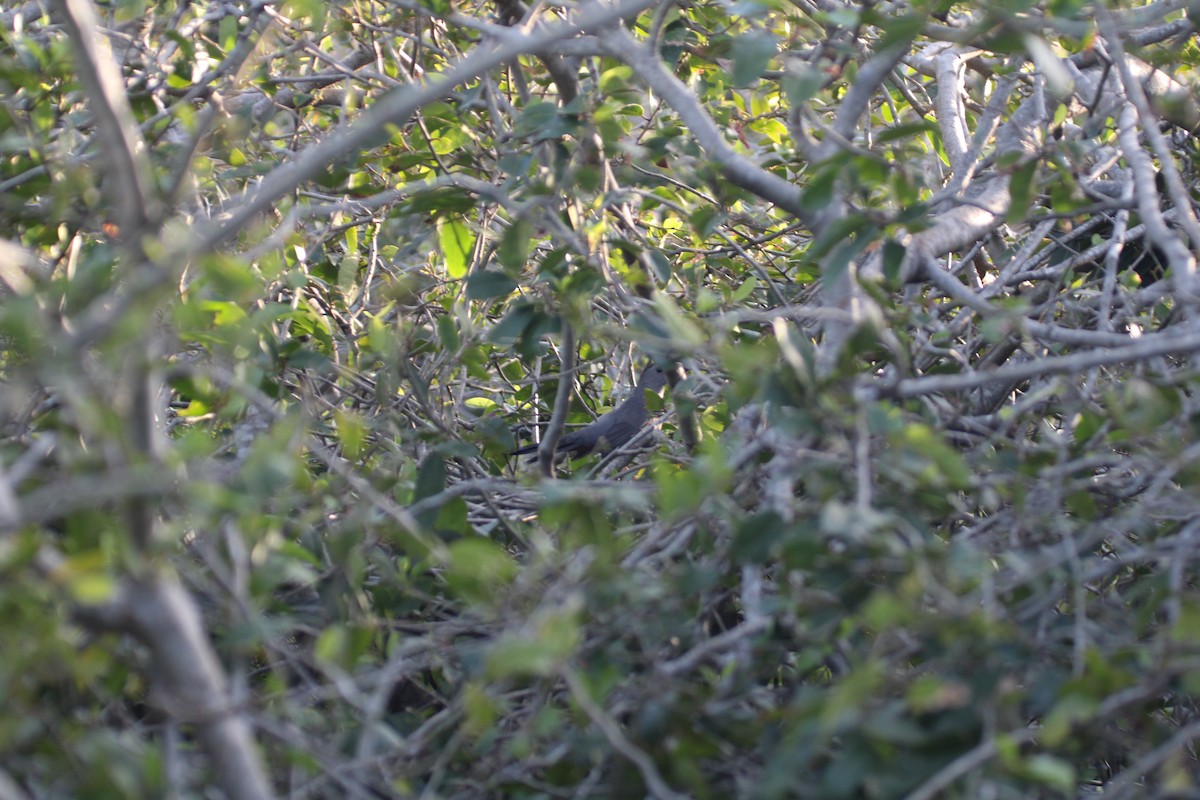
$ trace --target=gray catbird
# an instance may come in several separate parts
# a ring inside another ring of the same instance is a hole
[[[663,369],[652,364],[643,371],[631,396],[615,408],[601,416],[583,428],[562,437],[557,444],[556,456],[567,455],[574,458],[586,455],[597,449],[601,452],[608,452],[619,448],[628,442],[646,423],[648,416],[643,390],[659,391],[667,384],[667,376]],[[539,445],[531,444],[512,451],[511,455],[520,455],[536,451]]]

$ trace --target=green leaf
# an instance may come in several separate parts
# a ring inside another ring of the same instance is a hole
[[[826,255],[821,266],[823,276],[829,280],[835,279],[846,271],[851,263],[865,248],[872,240],[869,236],[859,235],[839,241]]]
[[[110,600],[117,588],[113,575],[109,572],[108,558],[100,551],[90,551],[72,557],[56,567],[54,575],[54,580],[65,586],[74,600],[82,604],[99,604]]]
[[[731,72],[733,84],[740,87],[748,86],[758,79],[776,53],[778,40],[772,35],[760,32],[750,32],[735,37],[732,43],[731,52],[733,63]]]
[[[362,418],[359,414],[353,412],[339,410],[334,417],[340,443],[345,457],[352,461],[356,460],[361,454],[366,436],[366,427]]]
[[[1074,89],[1074,80],[1057,54],[1046,40],[1031,33],[1023,34],[1024,44],[1029,56],[1044,78],[1046,87],[1053,98],[1058,99],[1068,98]]]
[[[827,79],[827,75],[815,66],[807,63],[799,63],[789,66],[781,81],[781,85],[786,95],[789,105],[795,107],[802,106],[812,99],[822,87]]]
[[[1027,215],[1036,195],[1037,189],[1037,176],[1040,164],[1037,160],[1031,160],[1014,171],[1010,181],[1010,192],[1012,199],[1006,218],[1009,224],[1017,224],[1023,221]]]
[[[505,230],[497,251],[497,257],[502,266],[514,272],[522,271],[526,265],[531,248],[532,226],[526,219],[518,219]]]
[[[488,335],[488,341],[503,345],[512,345],[541,314],[527,302],[518,301],[509,311],[501,321],[492,328]]]
[[[399,207],[396,216],[404,216],[428,213],[464,213],[476,207],[476,201],[473,195],[465,190],[458,187],[440,187],[432,191],[424,191],[415,195],[406,203]]]
[[[495,723],[503,709],[503,705],[497,700],[488,694],[486,687],[480,683],[472,682],[465,686],[463,692],[463,706],[465,714],[465,728],[468,733],[477,736],[483,736]]]
[[[446,478],[445,459],[435,451],[425,458],[418,469],[416,482],[413,495],[414,502],[426,499],[443,491],[446,487]]]
[[[920,423],[912,423],[904,426],[900,434],[889,437],[895,445],[918,457],[910,464],[915,476],[934,485],[951,487],[957,489],[970,488],[972,472],[956,449],[947,444],[933,428]]]
[[[320,0],[290,0],[282,7],[287,16],[296,19],[311,17],[315,28],[319,29],[323,26],[327,9],[325,3]]]
[[[520,138],[528,138],[535,142],[557,138],[567,133],[570,127],[562,117],[556,103],[538,100],[528,104],[520,114],[514,126],[514,136]]]
[[[876,142],[881,144],[911,139],[924,134],[938,132],[935,123],[927,119],[919,122],[903,123],[885,128],[876,138]]]
[[[730,546],[730,555],[740,564],[754,564],[765,563],[772,555],[775,547],[785,533],[785,523],[775,511],[767,510],[747,517],[739,522]]]
[[[890,14],[886,21],[882,39],[874,46],[877,52],[908,43],[915,37],[919,35],[926,21],[924,13]]]
[[[668,257],[658,249],[652,249],[648,253],[656,279],[661,283],[665,283],[669,281],[672,275],[672,264]]]
[[[338,264],[338,286],[343,292],[348,294],[353,288],[358,277],[359,270],[361,266],[360,256],[356,253],[349,253],[341,258]]]
[[[575,653],[583,639],[580,618],[582,608],[580,598],[572,597],[565,602],[542,610],[519,631],[506,635],[495,644],[487,656],[487,674],[493,678],[501,678],[552,674]]]
[[[632,68],[626,65],[620,65],[604,71],[601,75],[599,83],[600,89],[603,93],[608,94],[625,89],[629,86],[632,80],[633,73]]]
[[[735,304],[740,303],[746,299],[758,286],[758,281],[756,277],[752,275],[746,278],[730,296],[730,302]]]
[[[456,595],[473,603],[490,603],[495,601],[499,593],[515,576],[518,568],[516,563],[504,549],[491,540],[477,536],[454,541],[449,547],[449,557],[445,575],[447,586]]]
[[[1152,382],[1141,379],[1129,379],[1124,382],[1106,398],[1110,413],[1110,419],[1114,419],[1119,425],[1115,433],[1116,438],[1122,439],[1151,435],[1181,412],[1180,397],[1174,388],[1157,386]]]
[[[906,253],[906,248],[894,239],[889,239],[884,242],[882,251],[883,273],[888,282],[894,284],[899,280],[901,267]]]
[[[1074,767],[1067,761],[1045,753],[1039,753],[1032,756],[1024,762],[1022,771],[1033,781],[1040,783],[1066,795],[1074,794],[1076,787],[1076,773]]]
[[[238,30],[238,15],[234,14],[225,14],[220,20],[218,27],[218,36],[221,49],[227,54],[235,46]]]
[[[690,215],[689,221],[697,236],[702,239],[709,236],[727,218],[727,214],[718,207],[704,204]]]
[[[500,409],[499,405],[496,401],[486,397],[472,397],[467,399],[463,402],[467,407],[480,413],[484,413],[492,411],[497,411]]]
[[[473,250],[474,239],[468,227],[462,222],[447,220],[439,220],[438,227],[439,242],[443,256],[443,262],[446,273],[452,279],[461,279],[466,275]]]
[[[437,319],[437,328],[439,339],[445,349],[450,353],[457,353],[461,345],[461,340],[455,319],[449,315],[443,315]]]
[[[324,630],[317,639],[314,649],[314,654],[319,662],[335,665],[345,669],[352,669],[365,654],[370,644],[371,634],[369,630],[357,626],[335,625]]]
[[[832,200],[834,187],[841,172],[841,166],[837,164],[826,164],[818,169],[815,175],[804,189],[801,195],[801,205],[807,210],[816,211],[828,206]]]
[[[509,295],[519,284],[505,273],[493,270],[486,270],[472,273],[467,280],[466,294],[468,299],[478,301],[486,300]]]

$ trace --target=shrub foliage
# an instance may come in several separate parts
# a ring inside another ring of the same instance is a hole
[[[0,23],[0,765],[0,797],[890,798],[1193,797],[1197,788],[1200,503],[1197,152],[1196,3],[962,2],[588,0],[570,5],[392,0],[194,3],[172,0],[5,3]],[[671,370],[671,389],[647,399],[656,421],[621,451],[564,464],[518,462],[506,454],[532,435],[554,437],[621,403],[647,359]]]

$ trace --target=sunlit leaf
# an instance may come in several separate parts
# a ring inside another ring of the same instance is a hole
[[[453,279],[460,279],[465,277],[472,255],[474,243],[474,238],[466,224],[458,221],[443,219],[438,222],[438,233],[443,259],[443,266],[448,276]]]

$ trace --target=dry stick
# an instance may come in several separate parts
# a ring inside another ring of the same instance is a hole
[[[955,781],[998,755],[1000,736],[991,735],[986,740],[957,758],[908,795],[904,800],[932,800]],[[1161,691],[1161,687],[1136,686],[1113,694],[1100,703],[1092,717],[1095,720],[1102,720],[1125,706],[1148,699]],[[1001,735],[1015,745],[1022,745],[1034,740],[1041,731],[1037,728],[1023,728]]]
[[[910,236],[905,246],[918,249],[934,258],[974,244],[1001,224],[1011,202],[1009,187],[1010,175],[999,174],[979,181],[959,186],[960,192],[955,198],[958,204],[933,218],[929,227]],[[1038,151],[1040,131],[1047,117],[1044,100],[1039,91],[1026,98],[1008,120],[996,129],[996,156],[1035,157]],[[958,186],[956,179],[950,185]]]
[[[564,330],[561,351],[563,355],[560,372],[559,383],[551,418],[538,449],[538,461],[540,470],[545,478],[553,477],[556,448],[564,430],[575,377],[577,355],[574,329],[569,322],[563,320]]]
[[[1126,98],[1136,110],[1139,124],[1159,162],[1169,195],[1179,212],[1179,222],[1191,240],[1193,248],[1200,247],[1200,222],[1193,212],[1189,192],[1184,184],[1166,141],[1158,127],[1158,121],[1151,108],[1143,84],[1135,77],[1126,56],[1117,26],[1106,5],[1098,2],[1095,7],[1097,24],[1115,61]],[[1173,260],[1182,255],[1188,260],[1177,265],[1185,270],[1189,282],[1195,277],[1196,262],[1180,244],[1177,250],[1164,248]],[[1152,215],[1156,219],[1145,219],[1149,231],[1157,237],[1157,225],[1162,222],[1155,202]],[[1142,207],[1145,201],[1139,191],[1139,209],[1146,217],[1146,209]],[[1123,138],[1122,147],[1128,159],[1130,155]]]
[[[456,86],[480,75],[529,50],[545,46],[576,33],[610,24],[619,19],[636,14],[659,0],[625,0],[615,5],[591,3],[577,21],[545,26],[527,35],[499,28],[501,43],[482,46],[444,72],[433,76],[424,84],[398,89],[380,98],[357,120],[303,151],[269,174],[257,187],[245,190],[228,210],[200,229],[178,261],[183,263],[210,252],[236,235],[259,215],[272,209],[276,201],[319,173],[326,164],[348,152],[360,150],[378,141],[391,125],[401,126],[418,108],[452,94]],[[105,307],[90,311],[77,321],[72,343],[85,343],[94,340],[119,321],[130,305],[172,277],[166,270],[137,276],[122,294]]]
[[[17,17],[21,17],[24,26],[28,27],[30,23],[42,19],[44,12],[42,0],[32,0],[13,9],[0,12],[0,27],[12,30]]]
[[[434,559],[443,564],[448,558],[448,552],[440,539],[425,532],[410,511],[389,499],[341,458],[334,454],[316,435],[308,434],[309,451],[333,473],[344,479],[359,496],[392,520],[409,539],[423,549]],[[209,365],[202,373],[222,387],[233,388],[249,401],[251,405],[274,420],[283,418],[275,402],[259,389],[243,381],[228,370]]]
[[[29,275],[40,276],[42,270],[36,256],[32,252],[21,246],[4,239],[0,239],[0,280],[9,292],[18,295],[28,294],[34,287]]]
[[[1134,106],[1126,104],[1118,116],[1118,140],[1133,177],[1134,188],[1138,211],[1142,218],[1148,240],[1163,250],[1172,266],[1179,269],[1174,274],[1176,286],[1183,289],[1190,295],[1192,291],[1191,281],[1195,275],[1195,259],[1180,239],[1171,232],[1161,211],[1156,184],[1156,173],[1151,159],[1138,142],[1138,116]]]
[[[1135,781],[1149,773],[1176,752],[1192,741],[1200,737],[1200,722],[1194,722],[1180,729],[1169,739],[1161,745],[1144,754],[1106,785],[1102,789],[1104,797],[1114,800],[1129,796]],[[1147,790],[1145,786],[1136,788],[1135,796]]]
[[[613,748],[632,763],[639,772],[651,795],[659,800],[688,800],[688,795],[675,792],[665,781],[651,758],[628,739],[617,722],[602,709],[591,697],[576,673],[569,669],[562,669],[562,676],[573,698],[588,717],[600,730]]]
[[[724,651],[731,649],[745,639],[756,635],[769,629],[773,621],[769,617],[762,616],[749,619],[744,623],[703,641],[679,657],[662,663],[657,667],[657,671],[669,677],[675,677],[694,670],[711,657]]]
[[[1113,223],[1112,234],[1109,240],[1111,244],[1104,257],[1104,275],[1098,314],[1099,326],[1106,332],[1112,332],[1114,328],[1112,317],[1113,300],[1116,295],[1116,285],[1119,268],[1119,259],[1125,245],[1129,215],[1129,211],[1125,207],[1117,212]],[[1126,203],[1132,201],[1134,194],[1133,182],[1126,182],[1122,189],[1121,200]]]
[[[1109,331],[1082,330],[1045,323],[1031,319],[1021,318],[1017,324],[1029,335],[1063,343],[1085,346],[1120,347],[1131,341],[1130,336]],[[1013,316],[1011,312],[994,305],[972,290],[946,271],[937,263],[930,259],[925,262],[923,277],[953,300],[979,313],[982,317],[995,319]]]
[[[951,762],[915,791],[906,796],[906,800],[931,800],[956,780],[995,757],[999,754],[998,738],[989,738]],[[1034,739],[1039,731],[1035,729],[1024,729],[1007,735],[1006,738],[1015,745],[1022,745]]]
[[[129,286],[140,287],[143,281],[158,287],[168,275],[147,261],[142,245],[144,239],[154,234],[162,211],[150,188],[154,186],[151,167],[146,158],[147,148],[127,98],[124,80],[112,54],[107,38],[101,35],[95,11],[89,0],[56,0],[53,5],[63,20],[66,31],[74,49],[78,72],[96,127],[100,151],[105,161],[106,174],[112,176],[108,187],[112,206],[120,229],[119,241],[123,258],[129,261],[122,289],[129,296]],[[85,344],[91,340],[76,337],[74,341]],[[93,310],[107,304],[92,303]],[[108,318],[115,321],[121,317],[109,314]]]
[[[523,492],[510,480],[495,478],[466,479],[447,487],[442,491],[414,503],[407,507],[408,513],[414,518],[419,518],[424,514],[440,508],[450,500],[472,494],[479,495],[481,499],[486,500],[495,495],[519,495]],[[530,499],[534,497],[534,493],[529,493]]]
[[[980,372],[940,375],[899,380],[890,386],[874,382],[866,382],[861,388],[868,395],[908,398],[931,394],[967,390],[993,383],[1009,381],[1018,382],[1043,375],[1079,373],[1095,367],[1173,354],[1182,355],[1200,351],[1200,333],[1190,333],[1182,336],[1164,333],[1122,347],[1106,348],[1057,357]]]
[[[140,465],[121,470],[111,469],[102,474],[68,478],[22,494],[17,515],[0,519],[0,534],[12,532],[24,526],[44,524],[63,518],[75,512],[109,503],[118,503],[154,499],[157,503],[165,495],[173,491],[179,479],[176,474],[157,465]]]
[[[859,70],[839,109],[832,128],[816,153],[817,162],[836,156],[838,152],[856,150],[853,141],[876,92],[908,51],[913,37],[904,40],[871,56]],[[864,262],[858,256],[846,269],[831,271],[821,277],[821,303],[830,308],[847,308],[856,320],[876,314],[878,309],[858,281],[858,269]],[[833,369],[835,359],[850,336],[854,326],[830,321],[823,325],[824,341],[818,365],[821,373]],[[818,234],[846,215],[846,190],[839,187],[834,189],[834,197],[816,216],[815,222],[811,226]]]
[[[979,51],[955,48],[940,53],[936,59],[938,93],[935,99],[936,117],[941,129],[944,145],[954,176],[960,176],[970,170],[975,161],[972,157],[963,98],[965,83],[965,64]]]
[[[31,800],[30,795],[26,794],[22,788],[16,783],[6,771],[0,768],[0,800]]]

